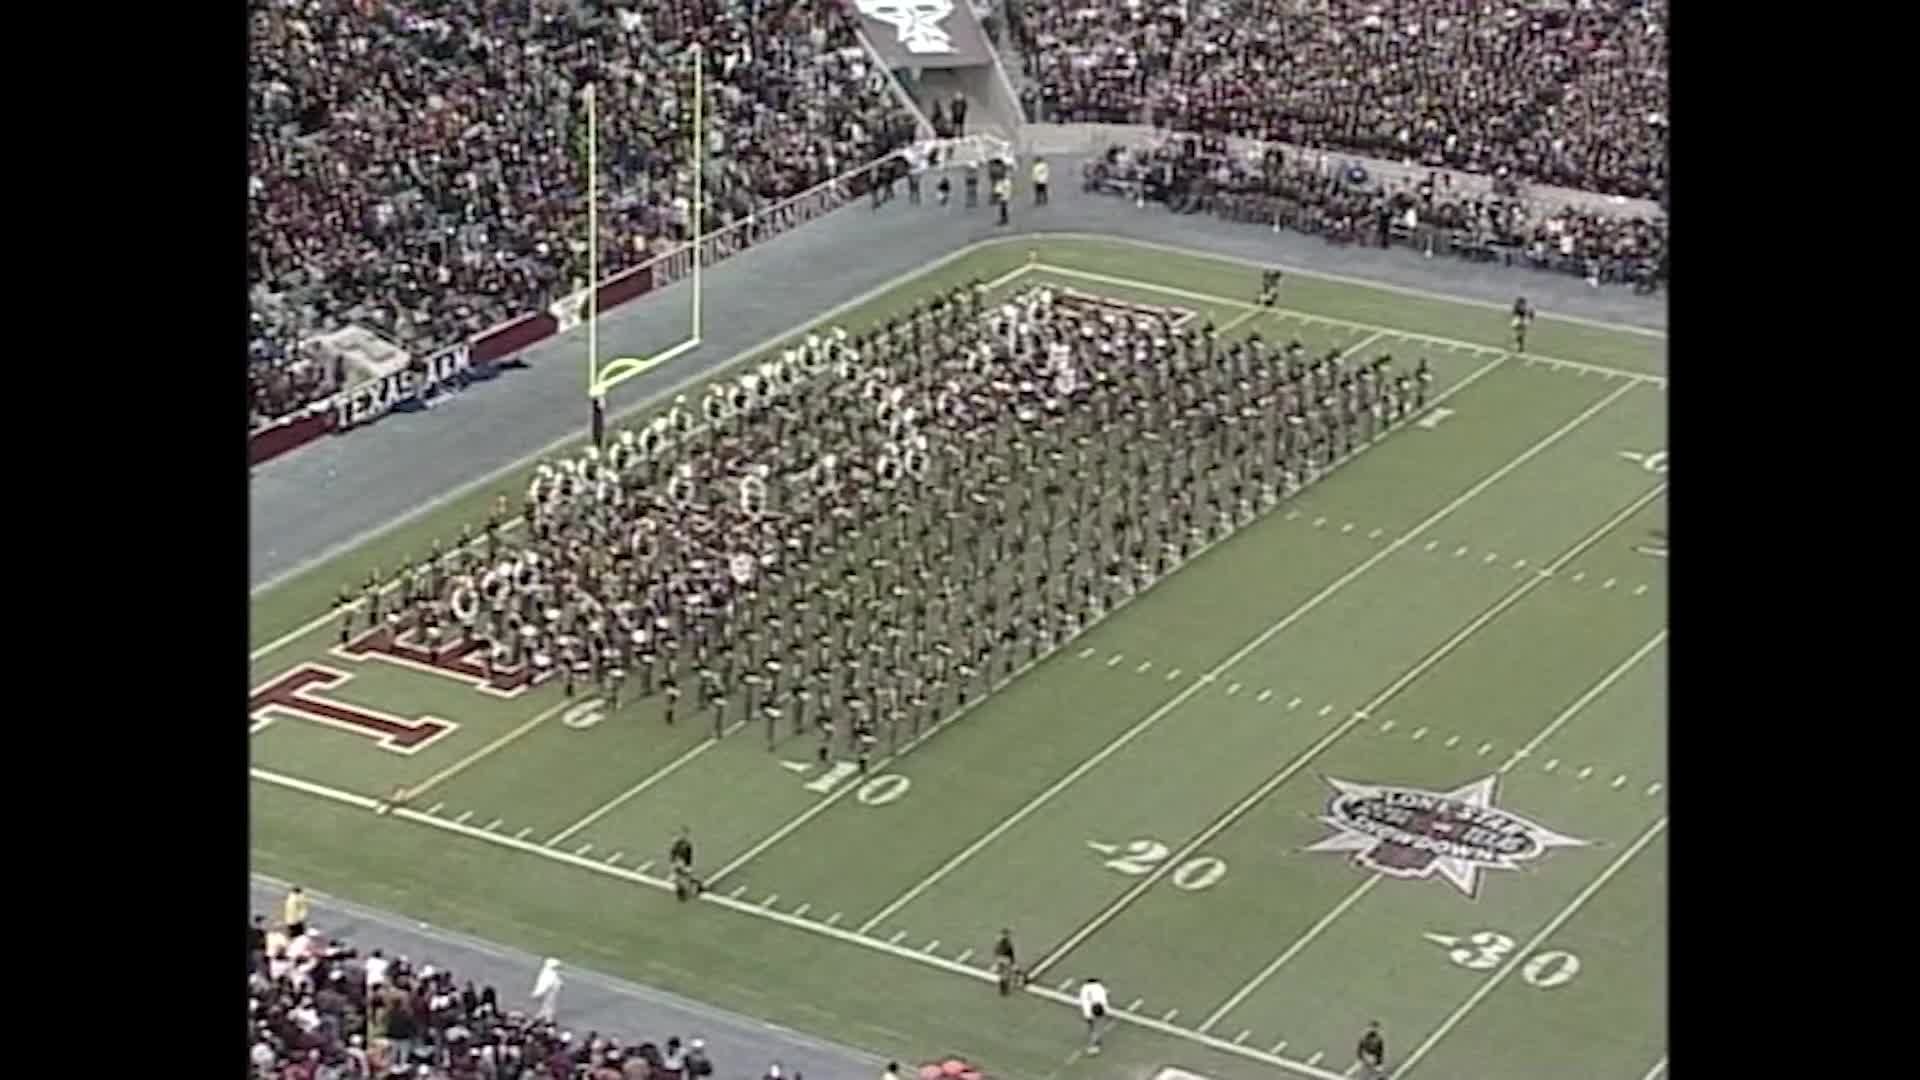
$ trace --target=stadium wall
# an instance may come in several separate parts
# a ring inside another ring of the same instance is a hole
[[[431,354],[418,371],[403,371],[342,391],[249,431],[246,457],[250,465],[264,462],[329,434],[346,432],[395,412],[417,408],[436,394],[456,392],[470,381],[491,377],[523,350],[560,332],[560,321],[548,310],[526,313]],[[829,213],[866,193],[869,175],[898,154],[892,154],[855,169],[700,239],[698,256],[706,267]],[[686,244],[601,281],[595,298],[602,313],[659,288],[665,288],[686,277],[693,267],[693,244]]]

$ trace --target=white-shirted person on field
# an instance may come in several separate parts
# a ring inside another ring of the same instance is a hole
[[[1090,978],[1084,981],[1079,991],[1079,1004],[1087,1026],[1089,1043],[1086,1052],[1091,1055],[1100,1053],[1100,1040],[1109,1021],[1109,1002],[1107,988],[1096,978]]]

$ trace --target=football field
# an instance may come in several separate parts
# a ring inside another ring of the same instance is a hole
[[[1520,357],[1499,308],[1291,273],[1275,309],[1252,306],[1258,268],[1189,252],[1078,238],[985,245],[829,319],[861,328],[937,289],[978,278],[1003,291],[1044,283],[1130,303],[1175,306],[1209,317],[1224,334],[1429,361],[1436,378],[1425,411],[913,741],[889,746],[864,776],[850,762],[816,763],[811,738],[768,741],[736,722],[717,732],[701,713],[667,727],[657,697],[610,707],[557,685],[499,686],[465,653],[339,636],[334,593],[456,540],[503,492],[518,504],[527,470],[479,487],[253,599],[250,653],[253,862],[258,871],[638,980],[910,1062],[960,1054],[996,1078],[1153,1077],[1172,1067],[1210,1078],[1356,1075],[1355,1042],[1379,1020],[1394,1076],[1488,1080],[1657,1077],[1666,1073],[1666,341],[1663,335],[1542,316]],[[1097,975],[1123,1009],[1100,1057],[1085,1057],[1071,988]],[[676,904],[666,877],[666,844],[680,825],[690,828],[710,890],[698,904]],[[991,946],[1010,927],[1031,980],[1025,993],[1002,999],[992,989]]]

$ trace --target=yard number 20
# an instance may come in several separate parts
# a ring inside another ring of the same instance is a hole
[[[1137,839],[1119,848],[1106,844],[1089,843],[1094,850],[1110,854],[1123,851],[1102,863],[1108,868],[1130,876],[1146,876],[1167,859],[1171,852],[1167,845],[1151,839]],[[1201,856],[1187,860],[1175,868],[1169,879],[1175,886],[1185,891],[1199,891],[1217,884],[1227,873],[1226,863],[1217,857]]]

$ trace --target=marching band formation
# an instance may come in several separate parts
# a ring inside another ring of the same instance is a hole
[[[1313,480],[1423,407],[1431,377],[1424,360],[1411,372],[1396,369],[1388,355],[1362,361],[1249,338],[1229,343],[1185,313],[1134,307],[1053,287],[1032,287],[995,304],[977,282],[931,298],[859,336],[836,327],[709,389],[696,408],[683,396],[648,424],[618,433],[610,446],[538,466],[515,531],[503,496],[483,532],[422,560],[390,595],[373,574],[359,599],[342,594],[341,640],[355,622],[438,647],[484,641],[490,671],[520,670],[619,702],[661,693],[667,722],[674,723],[685,685],[719,732],[760,718],[769,743],[813,729],[824,761],[837,740],[863,767],[883,736],[893,746],[1073,636],[1090,621]]]

